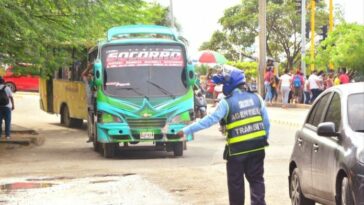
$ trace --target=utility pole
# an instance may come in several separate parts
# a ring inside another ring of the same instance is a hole
[[[332,32],[333,31],[334,23],[333,8],[334,10],[333,5],[333,0],[330,0],[329,5],[329,32]],[[334,67],[333,63],[330,62],[329,64],[329,68],[332,69],[334,69]]]
[[[310,56],[313,61],[315,57],[315,20],[316,0],[311,0],[311,39]],[[315,67],[314,63],[311,63],[311,65],[310,67],[312,72],[315,68]]]
[[[259,0],[259,65],[258,80],[259,88],[258,92],[262,97],[264,93],[264,73],[266,66],[266,0]]]
[[[306,34],[305,36],[306,30],[306,0],[302,0],[301,5],[301,69],[303,73],[304,76],[306,76],[306,64],[305,60],[306,52]]]
[[[333,13],[334,8],[333,5],[333,0],[330,0],[329,5],[329,32],[332,32],[333,30],[334,25],[334,21],[333,16],[334,18]]]
[[[169,4],[170,9],[169,7],[170,11],[170,15],[171,27],[174,28],[175,28],[174,20],[173,7],[173,0],[170,0],[170,6]]]

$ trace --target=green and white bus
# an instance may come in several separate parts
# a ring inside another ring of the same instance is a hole
[[[93,142],[95,150],[101,153],[105,158],[113,158],[117,149],[126,149],[148,143],[157,150],[173,151],[174,156],[182,156],[186,146],[186,141],[191,141],[194,136],[186,136],[183,140],[176,136],[177,132],[193,121],[193,87],[195,80],[193,64],[187,59],[186,45],[172,29],[167,27],[151,25],[130,25],[126,26],[114,27],[108,30],[106,40],[102,41],[89,53],[89,58],[94,62],[94,79],[96,87],[95,109],[89,109],[89,117],[88,121],[89,135]]]

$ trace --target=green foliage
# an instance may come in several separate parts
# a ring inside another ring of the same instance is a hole
[[[217,51],[224,54],[230,60],[241,60],[241,57],[255,59],[252,55],[254,51],[252,48],[254,47],[255,39],[258,35],[258,0],[244,0],[239,4],[230,8],[226,9],[223,17],[219,21],[222,26],[222,31],[216,31],[212,36],[209,42],[205,42],[200,49],[208,49]],[[301,42],[301,20],[300,15],[297,15],[295,7],[295,1],[285,1],[276,0],[267,2],[267,49],[268,55],[277,60],[284,54],[287,62],[286,64],[287,68],[291,68],[298,64],[300,60]],[[324,6],[323,2],[317,5],[316,26],[318,28],[328,22],[328,16],[327,11],[323,10]]]
[[[314,62],[320,68],[326,68],[329,63],[333,63],[336,68],[344,67],[361,72],[362,74],[364,71],[364,26],[356,24],[344,24],[346,23],[336,26],[333,32],[329,33],[328,37],[321,43],[318,49],[316,58]]]
[[[256,62],[241,62],[239,61],[231,62],[229,60],[228,64],[235,67],[240,69],[244,71],[247,81],[248,81],[252,78],[257,78],[258,68],[258,63]]]
[[[59,68],[71,65],[75,60],[85,58],[87,49],[95,45],[98,39],[102,38],[109,27],[122,25],[142,23],[145,24],[157,24],[162,22],[166,15],[167,10],[159,5],[152,3],[147,3],[141,0],[119,0],[115,1],[105,0],[92,1],[88,0],[51,0],[47,1],[29,0],[0,0],[0,46],[1,48],[0,55],[2,63],[13,65],[20,63],[32,63],[28,70],[32,72],[37,72],[44,76],[51,74]]]
[[[208,65],[202,64],[200,65],[196,65],[195,68],[195,72],[199,74],[200,75],[207,75],[208,69],[209,69]]]

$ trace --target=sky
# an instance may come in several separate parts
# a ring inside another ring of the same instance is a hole
[[[197,52],[202,43],[209,40],[214,31],[220,28],[218,21],[224,14],[224,10],[241,2],[241,0],[172,0],[173,10],[173,14],[182,28],[182,35],[189,41],[190,45],[189,49],[192,54]],[[335,5],[341,5],[343,8],[346,21],[351,22],[356,22],[364,25],[364,0],[333,0]],[[170,0],[148,0],[151,1],[155,1],[164,6],[169,6]],[[328,4],[329,0],[325,0]]]

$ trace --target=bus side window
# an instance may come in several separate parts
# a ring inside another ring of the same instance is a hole
[[[54,76],[55,79],[62,79],[62,69],[57,69],[59,70],[55,71]]]
[[[70,80],[71,78],[71,73],[69,67],[63,67],[61,70],[62,74],[61,79],[66,80]]]

